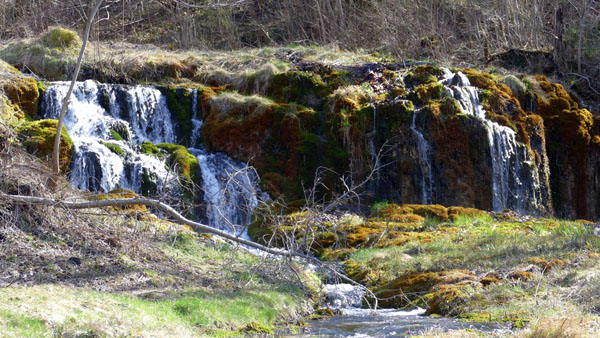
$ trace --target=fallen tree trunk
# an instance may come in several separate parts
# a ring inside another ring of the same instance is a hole
[[[265,246],[217,229],[188,219],[183,216],[172,207],[157,200],[142,198],[133,198],[115,199],[91,201],[73,202],[49,199],[39,197],[16,195],[10,195],[0,192],[0,199],[31,205],[46,205],[50,206],[63,207],[67,209],[84,209],[133,205],[144,205],[156,208],[166,213],[172,217],[179,223],[188,225],[200,232],[210,233],[271,254],[283,256],[294,256],[306,258],[306,255],[279,249],[271,248]]]
[[[239,237],[198,222],[190,220],[183,216],[172,207],[157,200],[142,198],[132,198],[88,201],[74,202],[30,196],[16,195],[10,195],[0,191],[0,200],[10,201],[22,204],[33,205],[43,205],[55,207],[60,207],[68,209],[86,209],[108,207],[117,207],[131,205],[144,205],[153,207],[166,213],[172,217],[178,223],[188,225],[198,231],[213,234],[270,254],[287,257],[298,257],[314,263],[320,266],[324,266],[334,273],[343,280],[357,286],[361,287],[375,299],[374,309],[377,309],[377,298],[369,289],[337,271],[331,267],[315,258],[302,253],[287,250],[272,248]]]

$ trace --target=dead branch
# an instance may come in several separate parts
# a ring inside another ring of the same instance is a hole
[[[162,211],[171,216],[176,222],[190,226],[197,231],[213,234],[226,239],[236,242],[272,255],[287,257],[289,259],[297,257],[318,265],[323,266],[330,270],[342,279],[352,284],[363,288],[376,299],[370,290],[337,271],[331,267],[315,258],[302,253],[282,249],[270,248],[211,227],[207,225],[192,221],[186,218],[170,206],[157,200],[142,198],[133,198],[91,201],[75,202],[70,202],[62,200],[30,196],[12,195],[0,191],[0,200],[9,201],[21,204],[36,205],[44,205],[54,207],[65,208],[71,210],[89,209],[107,207],[116,207],[130,205],[144,205],[153,207]],[[373,307],[377,308],[377,301]]]

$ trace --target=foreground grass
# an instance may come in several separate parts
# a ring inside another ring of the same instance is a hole
[[[188,337],[206,335],[236,335],[235,329],[242,330],[250,324],[268,331],[284,313],[291,316],[298,310],[294,305],[300,296],[298,290],[256,289],[242,290],[223,293],[217,293],[209,288],[171,292],[161,295],[161,300],[146,299],[124,294],[106,293],[57,285],[40,285],[29,287],[11,287],[0,290],[0,330],[4,337],[50,337],[68,334],[76,335],[84,333],[97,336],[131,336]]]

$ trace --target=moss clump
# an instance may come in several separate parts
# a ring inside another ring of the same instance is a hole
[[[441,100],[430,102],[429,101],[428,108],[434,115],[440,115],[440,114],[449,116],[463,113],[463,112],[457,100],[453,98],[448,97]]]
[[[80,38],[76,32],[60,27],[51,27],[47,33],[40,40],[45,47],[52,48],[69,48],[67,49],[76,48],[81,48],[82,42]]]
[[[56,135],[57,124],[57,120],[39,120],[31,122],[25,122],[17,128],[18,136],[27,151],[41,158],[49,158],[52,154],[55,135]],[[73,149],[73,143],[68,134],[66,127],[64,125],[61,134],[61,141],[59,155],[59,161],[61,165],[61,171],[67,172],[71,160]]]
[[[124,141],[124,138],[116,131],[114,129],[110,129],[111,138],[116,141]]]
[[[16,107],[21,110],[31,119],[37,118],[37,112],[39,95],[38,82],[33,78],[22,76],[8,76],[10,77],[0,79],[0,90],[4,92],[10,101],[11,100]]]
[[[105,142],[101,143],[106,147],[112,152],[118,155],[123,155],[124,153],[124,152],[121,147],[117,144]]]
[[[309,107],[318,108],[322,105],[321,97],[326,97],[333,92],[333,88],[329,88],[320,75],[311,72],[291,71],[276,74],[270,79],[268,87],[266,91],[267,96],[274,98],[277,102],[295,102]]]
[[[169,160],[170,165],[175,165],[179,173],[184,176],[192,180],[192,181],[196,181],[197,175],[198,175],[199,165],[197,158],[190,153],[184,146],[174,144],[162,143],[155,146],[158,148],[164,150],[170,155]]]
[[[446,207],[439,205],[429,205],[407,204],[400,205],[394,204],[389,204],[378,211],[378,218],[384,220],[403,222],[410,218],[410,215],[419,215],[423,221],[426,217],[433,218],[441,221],[445,221],[449,219],[448,210]],[[455,209],[455,212],[459,212],[459,209]]]
[[[431,82],[429,83],[423,84],[416,87],[414,92],[415,96],[415,101],[416,101],[422,104],[433,100],[437,100],[441,99],[443,92],[444,87],[441,83],[435,82]]]
[[[243,332],[249,334],[265,334],[269,335],[272,334],[272,329],[268,327],[257,322],[250,322],[245,326],[238,331]]]
[[[424,296],[426,303],[434,306],[428,310],[431,313],[445,314],[446,307],[441,307],[442,303],[451,303],[454,299],[459,297],[458,293],[461,287],[467,283],[460,282],[473,282],[475,279],[475,275],[464,270],[450,270],[449,271],[418,273],[409,273],[399,277],[380,287],[375,288],[373,291],[375,295],[381,299],[379,305],[383,307],[400,308],[408,305]]]
[[[162,153],[160,149],[155,145],[152,143],[148,141],[144,141],[140,146],[141,148],[141,152],[144,154],[152,156],[162,157]]]
[[[407,85],[412,87],[425,84],[430,84],[434,83],[438,81],[438,76],[443,75],[443,71],[439,68],[429,65],[425,66],[420,66],[416,67],[413,71],[409,73],[405,80],[405,82]]]

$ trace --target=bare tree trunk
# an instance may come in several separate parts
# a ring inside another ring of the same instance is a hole
[[[588,8],[588,0],[583,0],[578,11],[580,15],[579,26],[578,38],[577,49],[577,69],[579,74],[582,74],[582,44],[583,40],[585,19],[587,14]]]
[[[57,130],[54,141],[52,160],[52,169],[55,176],[59,175],[60,169],[59,157],[60,147],[61,133],[70,98],[80,70],[89,36],[90,31],[94,18],[100,7],[103,1],[104,0],[98,0],[94,7],[90,6],[90,11],[88,15],[86,27],[81,48],[69,89],[63,101],[61,112],[59,116]],[[91,0],[90,5],[92,5],[95,0]]]

